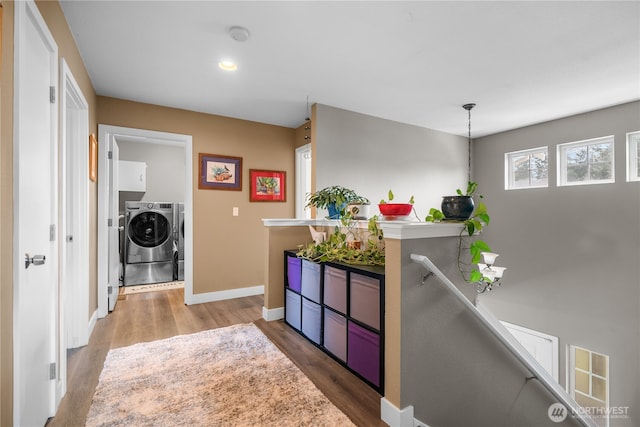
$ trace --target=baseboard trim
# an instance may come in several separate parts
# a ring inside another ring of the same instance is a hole
[[[410,405],[402,409],[399,409],[393,404],[383,397],[381,400],[381,420],[383,421],[391,427],[414,427],[414,419],[413,415],[415,409]]]
[[[264,294],[264,285],[242,288],[220,291],[197,294],[192,294],[188,304],[195,304],[211,302],[231,299]]]
[[[284,307],[282,307],[271,309],[267,309],[267,308],[263,306],[262,312],[262,316],[264,320],[269,321],[273,321],[283,319],[285,315]]]

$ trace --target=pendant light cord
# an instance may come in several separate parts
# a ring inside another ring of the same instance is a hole
[[[472,150],[471,143],[471,109],[477,104],[473,103],[470,103],[463,105],[463,108],[468,111],[468,182],[471,182],[471,148]]]

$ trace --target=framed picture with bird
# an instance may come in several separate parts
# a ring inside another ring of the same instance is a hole
[[[202,189],[228,190],[237,191],[242,191],[242,158],[238,157],[222,155],[199,153],[199,181],[198,188]]]

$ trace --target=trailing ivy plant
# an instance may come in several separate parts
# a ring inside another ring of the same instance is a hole
[[[353,220],[350,213],[348,212],[340,219],[341,225],[336,226],[333,233],[327,236],[327,239],[319,244],[311,243],[304,247],[300,247],[297,256],[315,262],[337,262],[360,265],[384,266],[385,262],[385,255],[382,229],[377,225],[378,216],[375,216],[369,219],[367,228],[369,233],[366,244],[362,248],[362,241],[360,247],[352,244],[348,238],[350,235],[357,238]]]
[[[434,207],[430,209],[424,221],[436,223],[444,221],[451,222],[462,222],[463,228],[460,232],[458,250],[458,267],[464,279],[469,282],[478,282],[482,281],[489,282],[493,282],[490,278],[484,277],[478,269],[473,267],[467,279],[462,267],[462,249],[463,239],[465,232],[470,238],[476,233],[480,233],[490,222],[490,218],[486,205],[480,201],[469,218],[463,221],[455,220],[447,220],[442,212]],[[484,240],[476,239],[470,243],[469,250],[471,257],[471,264],[476,264],[481,262],[481,252],[492,252],[490,247]],[[464,194],[460,188],[455,191],[459,195],[473,196],[477,189],[478,184],[474,182],[468,182],[466,194]],[[480,194],[479,198],[484,198]]]

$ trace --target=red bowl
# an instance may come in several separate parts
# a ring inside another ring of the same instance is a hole
[[[408,203],[387,203],[383,204],[379,204],[379,209],[381,214],[385,216],[405,216],[410,214],[412,209],[412,205]]]

